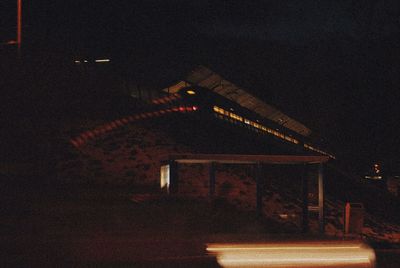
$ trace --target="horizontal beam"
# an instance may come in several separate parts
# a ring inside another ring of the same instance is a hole
[[[287,155],[249,155],[227,154],[172,154],[168,156],[168,160],[172,160],[181,163],[185,163],[189,164],[194,163],[211,163],[211,162],[227,164],[253,164],[257,163],[268,164],[313,164],[324,163],[329,160],[329,156],[309,156]]]

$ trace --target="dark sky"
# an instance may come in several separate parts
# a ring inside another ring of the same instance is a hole
[[[371,161],[400,159],[400,110],[399,106],[400,66],[400,2],[395,0],[337,1],[294,0],[290,1],[164,1],[158,0],[136,1],[70,1],[24,1],[24,40],[33,47],[54,46],[79,55],[90,53],[100,55],[115,54],[152,59],[159,58],[173,65],[173,61],[180,61],[187,57],[212,62],[233,77],[234,81],[250,89],[267,102],[276,105],[308,125],[328,141],[328,145],[338,150],[338,155],[365,162]],[[15,26],[15,1],[6,1],[1,4],[0,42],[12,39]]]

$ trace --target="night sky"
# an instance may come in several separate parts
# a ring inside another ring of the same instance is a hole
[[[24,1],[24,42],[32,49],[52,47],[69,55],[112,55],[142,62],[151,59],[153,65],[176,66],[176,62],[204,63],[226,75],[230,80],[244,87],[267,102],[276,106],[313,129],[320,141],[339,156],[365,166],[374,161],[397,162],[394,166],[400,167],[400,107],[400,55],[400,2],[395,0],[341,1],[184,1],[41,1]],[[0,42],[6,42],[14,37],[16,1],[7,0],[1,3]]]

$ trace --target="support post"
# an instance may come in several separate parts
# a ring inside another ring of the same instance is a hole
[[[261,172],[262,168],[261,163],[258,162],[255,167],[256,191],[256,207],[257,215],[260,216],[262,215],[262,185]]]
[[[302,178],[302,226],[302,232],[306,234],[309,230],[309,224],[308,201],[308,170],[307,165],[303,165]]]
[[[209,165],[209,196],[212,197],[215,195],[215,186],[216,182],[215,171],[216,164],[215,162],[211,162]]]
[[[318,169],[318,196],[319,204],[318,202],[319,208],[319,230],[320,234],[324,234],[325,230],[324,213],[324,183],[323,178],[324,180],[323,172],[324,168],[322,163],[320,163]]]
[[[175,161],[173,160],[169,162],[170,170],[170,182],[169,193],[173,194],[177,194],[178,192],[178,185],[179,181],[178,170],[178,163]]]

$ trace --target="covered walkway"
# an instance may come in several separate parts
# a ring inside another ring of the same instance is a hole
[[[170,194],[177,194],[179,187],[179,174],[178,169],[180,164],[205,164],[209,166],[209,196],[214,198],[216,181],[215,170],[216,164],[250,164],[255,166],[256,195],[256,211],[261,216],[263,207],[262,196],[262,181],[264,180],[261,173],[262,165],[300,165],[304,166],[304,173],[300,174],[302,181],[302,228],[303,232],[307,232],[309,228],[308,219],[309,210],[308,191],[308,182],[309,178],[306,174],[307,167],[311,165],[318,165],[318,173],[317,177],[318,183],[318,208],[319,230],[322,235],[324,231],[324,176],[323,172],[325,163],[329,160],[329,156],[308,156],[286,155],[248,155],[226,154],[170,154],[167,160],[167,165],[169,169],[168,189]]]

